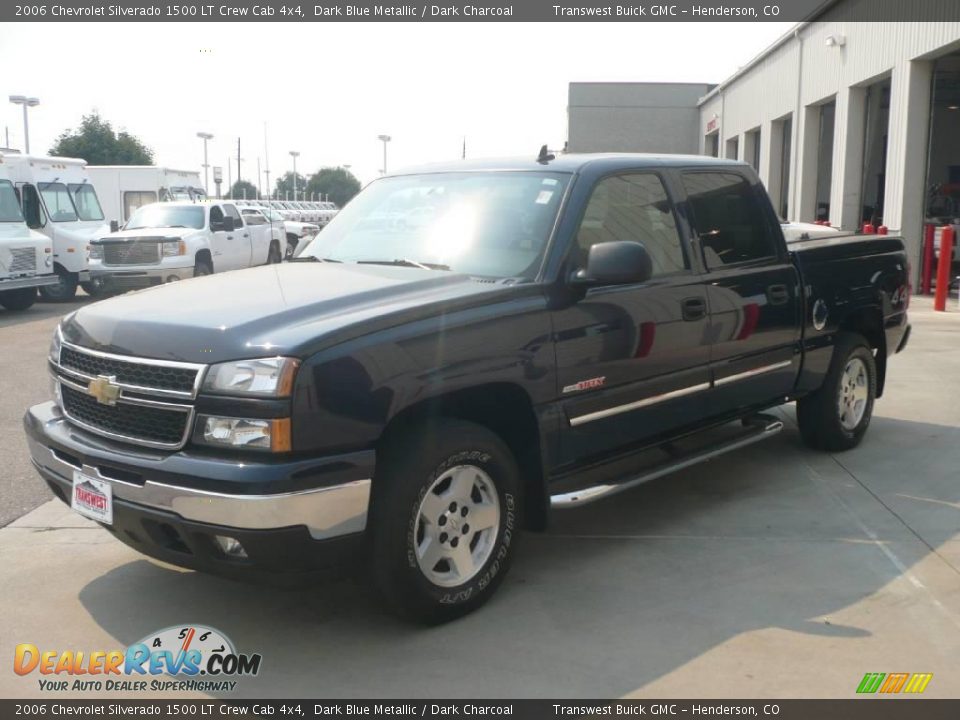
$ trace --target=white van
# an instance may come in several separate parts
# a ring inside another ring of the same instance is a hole
[[[117,222],[118,226],[124,225],[139,207],[161,201],[204,201],[206,197],[198,171],[182,170],[153,165],[147,166],[88,166],[87,170],[100,198],[106,219]]]
[[[16,194],[3,155],[0,155],[0,306],[12,311],[24,310],[32,306],[36,298],[38,287],[55,284],[59,281],[53,271],[53,259],[52,244],[49,238],[42,234],[29,229],[24,221]]]
[[[41,298],[51,301],[64,301],[74,297],[78,284],[88,284],[90,279],[88,265],[89,245],[91,240],[109,232],[95,189],[86,170],[86,162],[80,159],[9,154],[3,158],[17,194],[25,221],[29,227],[42,233],[52,240],[54,268],[59,283],[39,288]]]

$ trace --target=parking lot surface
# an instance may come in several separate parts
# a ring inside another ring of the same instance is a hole
[[[49,497],[30,467],[18,420],[25,406],[47,397],[44,358],[56,315],[69,307],[40,305],[22,316],[0,315],[0,347],[4,363],[3,412],[4,519],[22,515],[0,531],[0,573],[5,615],[0,656],[12,659],[16,643],[31,642],[44,649],[118,650],[158,629],[185,623],[202,623],[223,630],[242,652],[263,654],[263,671],[223,697],[852,697],[865,672],[932,672],[925,697],[960,696],[960,392],[960,312],[935,314],[921,297],[910,308],[914,330],[908,350],[891,360],[885,396],[877,403],[872,426],[861,448],[837,455],[817,453],[802,446],[790,406],[781,411],[788,429],[771,440],[585,508],[558,514],[548,534],[525,534],[514,568],[497,595],[481,611],[450,625],[428,629],[403,624],[381,609],[360,586],[346,581],[304,590],[275,590],[184,571],[143,558]],[[7,697],[41,696],[36,676],[18,677],[8,669],[0,674],[0,695]]]

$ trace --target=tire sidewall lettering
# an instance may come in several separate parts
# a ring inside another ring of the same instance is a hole
[[[451,454],[432,471],[421,485],[409,510],[406,537],[406,562],[411,571],[416,573],[419,583],[423,584],[431,594],[437,595],[438,603],[445,605],[454,605],[466,602],[485,590],[501,571],[512,544],[517,515],[517,501],[513,493],[505,492],[498,482],[504,475],[491,453],[480,450],[468,450]],[[474,465],[485,470],[494,481],[501,504],[505,511],[501,513],[501,525],[499,529],[496,548],[483,571],[463,586],[456,588],[441,588],[430,583],[420,571],[416,556],[416,532],[419,508],[428,490],[436,479],[450,468],[458,465]]]

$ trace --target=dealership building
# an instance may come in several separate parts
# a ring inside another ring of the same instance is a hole
[[[801,23],[720,85],[659,83],[572,83],[569,88],[567,149],[571,152],[689,152],[736,159],[750,163],[759,172],[781,217],[802,221],[829,220],[833,226],[854,230],[868,222],[905,236],[916,269],[924,222],[942,223],[960,215],[960,22],[857,22],[849,19],[862,3],[858,0],[838,0],[810,21]],[[958,0],[921,0],[917,5],[942,6],[946,18]]]

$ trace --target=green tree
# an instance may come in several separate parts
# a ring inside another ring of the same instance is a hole
[[[251,183],[244,180],[238,180],[232,186],[227,197],[234,199],[257,199],[257,188]]]
[[[110,123],[102,119],[94,110],[91,114],[84,116],[78,129],[73,129],[63,132],[49,151],[49,155],[56,156],[81,158],[91,165],[149,165],[154,163],[153,152],[137,138],[123,130],[118,133],[114,131]]]
[[[325,196],[339,207],[343,207],[348,201],[360,191],[361,185],[358,179],[346,169],[341,167],[333,168],[328,167],[321,169],[310,177],[306,185],[307,198],[317,197],[321,199]]]
[[[289,192],[289,198],[294,200],[294,173],[288,172],[281,177],[277,179],[275,189],[276,193],[275,197],[281,200],[286,199]],[[296,183],[297,199],[304,199],[304,193],[307,183],[306,178],[297,172],[296,179]]]

